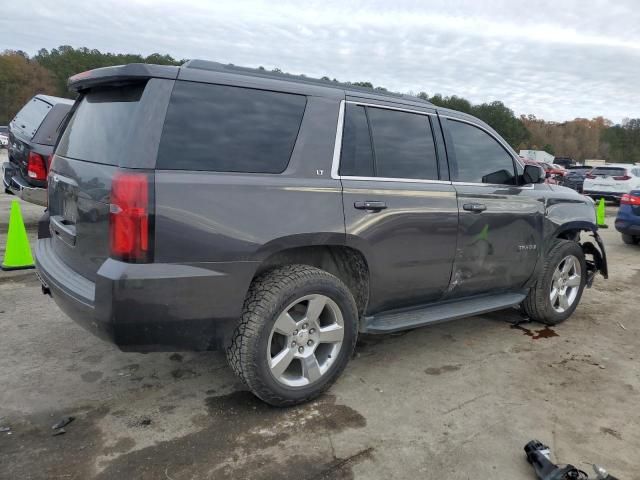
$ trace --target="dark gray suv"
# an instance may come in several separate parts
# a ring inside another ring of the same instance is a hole
[[[136,64],[87,71],[70,78],[70,85],[79,95],[55,151],[49,178],[49,211],[40,223],[36,257],[43,288],[72,319],[126,351],[225,349],[232,368],[255,394],[273,405],[291,405],[316,397],[339,376],[352,354],[358,333],[387,333],[519,305],[532,319],[552,325],[569,317],[598,271],[607,276],[606,256],[596,228],[593,201],[566,188],[546,184],[540,167],[522,165],[517,155],[497,133],[476,118],[408,96],[385,94],[339,84],[194,60],[179,68]]]

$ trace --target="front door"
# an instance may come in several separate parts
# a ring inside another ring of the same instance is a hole
[[[531,185],[519,185],[519,167],[514,157],[492,131],[478,124],[474,124],[465,119],[441,118],[444,127],[453,184],[456,191],[459,214],[457,249],[448,296],[455,298],[491,292],[520,289],[533,273],[539,253],[537,249],[541,242],[544,204]]]
[[[345,109],[341,161],[339,171],[342,184],[347,243],[365,253],[370,271],[370,296],[369,313],[394,308],[429,302],[440,299],[448,287],[455,250],[458,215],[456,193],[448,178],[443,147],[437,155],[438,145],[444,147],[435,112],[411,112],[393,108],[348,102]]]

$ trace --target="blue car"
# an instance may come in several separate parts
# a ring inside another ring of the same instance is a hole
[[[615,222],[615,227],[622,235],[622,240],[627,244],[637,244],[640,240],[640,190],[634,190],[629,193],[622,196],[620,202],[620,207]]]

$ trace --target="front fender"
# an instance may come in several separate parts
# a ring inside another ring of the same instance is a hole
[[[544,244],[541,254],[545,256],[557,238],[564,238],[573,240],[579,243],[584,251],[587,263],[587,286],[590,287],[596,274],[601,273],[604,278],[608,278],[608,265],[604,245],[598,233],[594,206],[593,201],[575,193],[567,191],[557,197],[547,200],[545,209]],[[582,232],[589,232],[591,238],[579,235]],[[539,266],[545,263],[539,262]]]

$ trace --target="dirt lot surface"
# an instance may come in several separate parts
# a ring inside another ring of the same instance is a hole
[[[126,354],[88,334],[61,313],[50,298],[42,295],[34,271],[0,272],[0,427],[10,427],[10,432],[0,432],[0,479],[38,479],[282,479],[535,479],[523,456],[523,445],[534,437],[550,445],[558,462],[570,462],[590,471],[589,463],[599,463],[621,479],[640,479],[640,429],[637,422],[640,399],[640,327],[637,322],[640,297],[640,247],[625,246],[612,228],[603,232],[610,263],[610,280],[598,278],[569,322],[549,330],[533,323],[514,329],[505,320],[517,318],[513,310],[448,323],[391,336],[363,336],[359,341],[356,354],[343,376],[327,395],[307,405],[286,409],[272,409],[253,398],[232,375],[221,353],[186,353]],[[0,245],[4,251],[9,197],[0,193]],[[22,203],[32,237],[41,208]],[[67,415],[75,417],[64,435],[52,436],[51,425]],[[608,221],[612,225],[615,208],[610,207]]]

